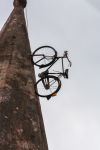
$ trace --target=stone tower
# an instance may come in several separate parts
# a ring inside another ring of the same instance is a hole
[[[25,22],[24,13],[24,7],[25,9],[27,3],[26,0],[14,0],[14,8],[10,16],[2,29],[0,33],[0,150],[48,150],[47,142],[44,127],[41,111],[41,109],[38,96],[35,93],[34,87],[35,79],[34,68],[31,62],[31,52],[30,47],[27,30]]]

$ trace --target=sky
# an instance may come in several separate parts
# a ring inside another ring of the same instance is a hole
[[[30,41],[31,46],[31,50],[34,51],[38,47],[44,45],[49,45],[54,47],[57,51],[59,55],[63,55],[64,50],[68,50],[73,65],[72,66],[69,73],[69,80],[62,79],[62,87],[57,96],[52,98],[48,102],[45,98],[40,98],[42,110],[46,132],[48,142],[49,150],[100,150],[100,77],[100,41],[100,0],[40,0],[29,0],[27,7],[27,14],[28,24],[27,24]],[[3,0],[0,5],[0,29],[3,25],[11,12],[13,8],[12,4],[13,0]]]

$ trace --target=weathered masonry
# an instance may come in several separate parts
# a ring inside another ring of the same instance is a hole
[[[25,9],[27,3],[26,0],[14,0],[14,8],[10,16],[2,29],[0,33],[0,150],[48,150],[47,142],[44,127],[39,100],[39,99],[35,93],[34,87],[35,79],[34,67],[32,66],[31,59],[31,52],[30,47],[27,30],[24,15],[24,7]]]

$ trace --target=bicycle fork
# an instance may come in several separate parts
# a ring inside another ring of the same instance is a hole
[[[47,77],[43,79],[42,78],[42,82],[44,86],[44,87],[46,90],[50,89],[50,87],[49,78]]]

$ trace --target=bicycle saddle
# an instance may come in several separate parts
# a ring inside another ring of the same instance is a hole
[[[66,69],[64,73],[64,78],[67,78],[68,80],[68,73],[69,69]]]

